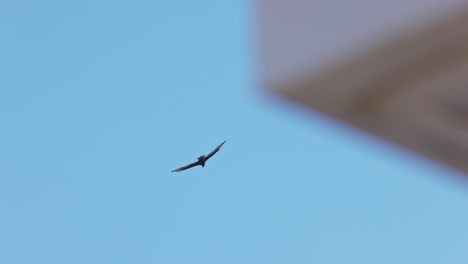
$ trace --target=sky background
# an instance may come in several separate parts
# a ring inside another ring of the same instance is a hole
[[[0,263],[10,264],[179,263],[374,263],[468,263],[468,186],[455,173],[441,168],[316,115],[312,115],[260,92],[257,78],[254,12],[249,1],[83,1],[0,1]],[[206,154],[225,139],[227,144],[205,165],[178,174],[169,171],[196,160],[199,155]]]

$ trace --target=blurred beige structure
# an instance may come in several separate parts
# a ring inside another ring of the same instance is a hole
[[[468,174],[468,1],[442,0],[396,0],[392,1],[374,0],[329,0],[317,1],[259,0],[257,7],[259,22],[259,50],[261,58],[261,78],[263,89],[288,99],[314,111],[320,112],[388,140]]]

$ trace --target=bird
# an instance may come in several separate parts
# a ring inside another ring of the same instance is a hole
[[[203,155],[197,158],[199,160],[182,167],[176,169],[170,172],[180,172],[193,167],[197,166],[201,165],[200,166],[204,167],[207,160],[209,159],[222,148],[226,141],[227,140],[225,140],[212,151],[209,154],[205,155],[207,156]]]

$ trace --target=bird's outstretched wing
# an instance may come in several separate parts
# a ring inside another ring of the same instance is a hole
[[[226,141],[223,142],[212,151],[208,154],[206,155],[205,160],[205,161],[212,157],[212,156],[220,150]]]
[[[195,166],[200,165],[198,161],[196,162],[194,162],[187,165],[174,170],[171,172],[178,172],[191,168]]]

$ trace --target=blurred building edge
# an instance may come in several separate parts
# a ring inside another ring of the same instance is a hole
[[[445,1],[444,8],[436,7],[423,15],[414,15],[412,19],[402,19],[392,24],[390,16],[386,16],[387,22],[371,28],[372,34],[365,34],[365,29],[360,25],[360,30],[354,30],[352,25],[338,30],[330,19],[318,26],[313,24],[321,21],[315,17],[322,7],[313,8],[316,1],[259,0],[257,10],[260,15],[260,66],[261,81],[264,89],[309,109],[320,112],[383,138],[460,171],[468,176],[468,2]],[[351,10],[350,14],[366,16],[367,10],[361,6],[361,11]],[[352,18],[347,18],[345,23],[353,23]],[[419,1],[422,6],[431,1]],[[332,38],[331,34],[345,36]],[[339,45],[334,45],[332,40],[339,41]],[[404,8],[408,0],[400,4]],[[349,1],[359,6],[358,1]],[[324,16],[333,17],[332,12]]]

